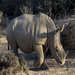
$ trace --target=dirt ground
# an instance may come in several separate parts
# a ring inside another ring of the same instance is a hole
[[[75,75],[75,50],[69,50],[69,53],[67,57],[66,62],[64,66],[61,66],[58,64],[56,62],[53,58],[48,58],[46,59],[48,67],[49,67],[49,70],[36,70],[34,69],[30,70],[28,75]],[[1,27],[0,29],[0,53],[7,53],[7,42],[5,34],[5,31],[1,30]],[[33,68],[32,62],[34,61],[32,60],[28,60],[28,58],[26,58],[29,69],[30,67]],[[24,75],[26,74],[19,72],[21,73],[17,74],[18,75]],[[33,57],[35,57],[34,55]]]

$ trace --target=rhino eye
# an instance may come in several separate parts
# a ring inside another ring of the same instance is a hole
[[[58,48],[56,46],[56,52],[58,52]]]
[[[59,58],[59,54],[57,46],[56,48],[56,53]]]
[[[56,49],[56,53],[60,60],[61,56],[60,51],[59,53],[57,46]]]

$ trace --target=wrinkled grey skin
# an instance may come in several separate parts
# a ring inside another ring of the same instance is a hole
[[[16,54],[18,50],[19,47],[24,53],[32,53],[33,51],[37,51],[36,52],[38,56],[37,62],[35,64],[36,67],[39,67],[43,64],[44,60],[43,45],[46,47],[50,48],[51,52],[53,56],[56,60],[58,63],[62,64],[66,63],[65,62],[66,55],[64,50],[61,44],[60,39],[60,33],[61,29],[56,29],[55,25],[51,18],[46,15],[42,13],[40,13],[36,15],[26,14],[25,14],[16,18],[11,21],[7,29],[7,38],[8,42],[11,47],[12,51],[13,49]]]

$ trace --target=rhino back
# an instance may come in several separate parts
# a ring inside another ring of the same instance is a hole
[[[47,39],[47,36],[48,28],[50,33],[52,30],[55,30],[55,27],[51,19],[51,17],[50,19],[47,15],[43,14],[35,15],[24,14],[24,15],[18,17],[11,21],[10,26],[9,24],[8,30],[9,32],[7,33],[11,33],[10,34],[9,38],[12,38],[14,41],[15,39],[21,49],[24,51],[30,52],[28,51],[32,49],[32,45],[36,43],[45,44],[45,43]],[[15,37],[12,37],[13,36]]]
[[[16,41],[21,49],[25,51],[27,50],[28,53],[28,50],[32,49],[32,45],[35,43],[39,43],[44,44],[47,38],[47,31],[45,19],[44,21],[42,20],[40,20],[40,15],[34,16],[36,15],[28,15],[24,14],[24,15],[18,17],[11,21],[10,25],[8,27],[8,31],[7,32],[10,36],[7,37],[14,39],[12,40],[16,40]],[[13,35],[14,37],[15,38],[12,37]]]

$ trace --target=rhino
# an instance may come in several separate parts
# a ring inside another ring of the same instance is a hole
[[[63,27],[59,28],[56,28],[56,27],[52,19],[47,15],[43,13],[40,13],[35,15],[29,14],[24,14],[15,18],[12,20],[11,21],[8,26],[6,32],[7,32],[6,36],[7,36],[8,43],[13,51],[14,51],[15,54],[18,54],[18,48],[19,48],[25,53],[31,53],[35,51],[37,54],[37,62],[35,62],[35,66],[38,67],[40,67],[44,62],[44,53],[43,48],[44,50],[43,46],[44,46],[49,49],[51,50],[52,55],[55,59],[58,62],[56,63],[64,64],[65,62],[66,56],[66,52],[65,52],[60,40],[60,34],[63,29]]]

